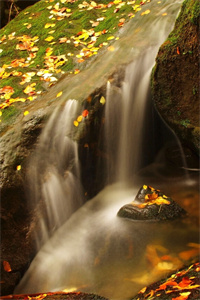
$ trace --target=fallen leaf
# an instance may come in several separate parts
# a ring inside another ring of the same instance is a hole
[[[78,127],[79,124],[78,121],[75,120],[73,123],[75,127]]]
[[[63,92],[62,91],[60,92],[56,95],[56,97],[60,97],[61,96]]]
[[[106,49],[109,51],[113,52],[115,49],[115,47],[114,46],[110,46]]]
[[[106,100],[103,95],[100,99],[100,103],[104,105],[106,101]]]
[[[89,112],[87,109],[82,112],[82,116],[86,118],[88,116]]]
[[[55,38],[52,36],[50,36],[46,38],[46,39],[44,40],[49,42],[53,40]]]
[[[141,13],[141,16],[146,15],[150,13],[150,10],[149,9]]]
[[[24,113],[24,117],[25,116],[29,114],[29,111],[25,111]]]
[[[11,272],[12,271],[11,268],[10,263],[7,261],[3,261],[3,266],[5,271],[7,272]]]

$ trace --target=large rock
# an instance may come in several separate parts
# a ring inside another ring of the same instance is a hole
[[[133,202],[122,207],[119,211],[117,215],[120,217],[127,218],[134,220],[158,221],[174,219],[182,216],[186,213],[184,209],[179,206],[175,201],[165,195],[159,190],[157,190],[150,186],[143,185],[140,189]]]
[[[198,54],[199,36],[199,28],[200,2],[195,0],[185,0],[182,6],[181,12],[175,24],[174,30],[170,34],[168,38],[162,46],[161,46],[156,59],[156,64],[152,73],[152,92],[154,101],[157,109],[165,120],[177,134],[181,141],[188,146],[198,154],[199,154],[199,136],[200,131],[199,122],[199,58]]]

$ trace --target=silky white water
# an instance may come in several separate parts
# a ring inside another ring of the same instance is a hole
[[[54,234],[38,253],[14,293],[34,293],[61,290],[91,292],[113,299],[125,300],[131,298],[143,287],[161,278],[186,263],[181,257],[180,253],[190,249],[198,240],[199,236],[198,229],[189,217],[183,220],[164,222],[136,222],[118,218],[117,213],[121,206],[131,202],[134,198],[142,184],[153,184],[157,188],[161,188],[168,195],[172,186],[179,187],[183,190],[186,185],[185,179],[173,178],[173,185],[165,173],[166,167],[162,164],[162,172],[157,165],[146,167],[141,176],[135,175],[142,165],[144,157],[143,152],[145,138],[143,130],[146,132],[148,128],[144,128],[145,118],[149,119],[148,102],[149,77],[160,44],[164,41],[171,30],[182,1],[162,0],[159,9],[154,11],[155,5],[155,0],[147,6],[151,11],[151,16],[146,23],[139,17],[136,21],[137,26],[134,30],[138,28],[135,47],[131,46],[129,55],[133,54],[133,61],[127,68],[125,78],[121,88],[112,87],[112,82],[108,82],[107,87],[105,122],[105,134],[107,142],[107,152],[109,157],[108,170],[109,182],[119,182],[108,186],[93,199],[85,204],[69,217],[73,210],[81,205],[81,184],[79,180],[78,161],[76,144],[73,140],[73,123],[74,115],[78,116],[78,106],[77,101],[73,100],[68,101],[62,113],[53,115],[41,138],[40,157],[37,161],[37,174],[42,161],[42,170],[48,175],[36,185],[42,187],[39,191],[47,201],[49,219],[54,221],[50,228],[51,233],[59,226],[58,222],[63,213],[62,224],[65,218],[69,218]],[[137,45],[139,28],[146,41]],[[172,258],[169,260],[163,260],[164,255]],[[117,65],[117,51],[114,58]],[[149,148],[147,143],[146,148],[147,157]],[[132,37],[134,41],[134,31],[132,31]],[[149,33],[145,36],[145,29]],[[163,17],[164,12],[168,14]],[[127,34],[131,32],[130,27]],[[49,226],[48,221],[45,227]],[[47,238],[49,234],[47,229]]]
[[[73,122],[80,110],[77,100],[68,100],[64,108],[59,114],[59,118],[57,111],[54,113],[47,124],[45,129],[41,135],[39,145],[32,159],[29,169],[29,196],[31,201],[31,205],[37,209],[38,214],[40,214],[39,223],[35,231],[38,249],[45,242],[47,241],[54,231],[60,227],[69,217],[73,212],[83,204],[82,188],[80,182],[80,170],[77,143],[73,140],[74,136],[74,127]],[[39,199],[43,200],[42,205]]]

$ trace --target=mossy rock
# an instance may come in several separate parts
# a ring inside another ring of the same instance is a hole
[[[186,145],[199,155],[199,139],[200,135],[199,118],[199,58],[198,54],[199,36],[200,2],[195,0],[184,0],[181,11],[176,21],[175,26],[168,38],[160,48],[156,60],[156,64],[152,72],[151,85],[153,100],[158,111],[165,120],[176,133],[180,139],[183,145]]]

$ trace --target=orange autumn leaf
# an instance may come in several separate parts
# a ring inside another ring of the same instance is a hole
[[[86,118],[88,116],[89,112],[88,110],[85,110],[82,112],[82,116]]]
[[[14,93],[14,89],[10,86],[4,86],[4,87],[0,89],[0,94]]]
[[[168,281],[164,283],[161,285],[160,286],[158,290],[164,290],[168,287],[166,286],[177,286],[177,283],[172,280],[170,281]]]
[[[12,272],[11,267],[8,261],[3,261],[3,266],[5,271],[7,272],[11,272],[11,270]]]
[[[188,277],[183,277],[181,282],[179,282],[178,286],[182,288],[188,287],[192,282]]]

